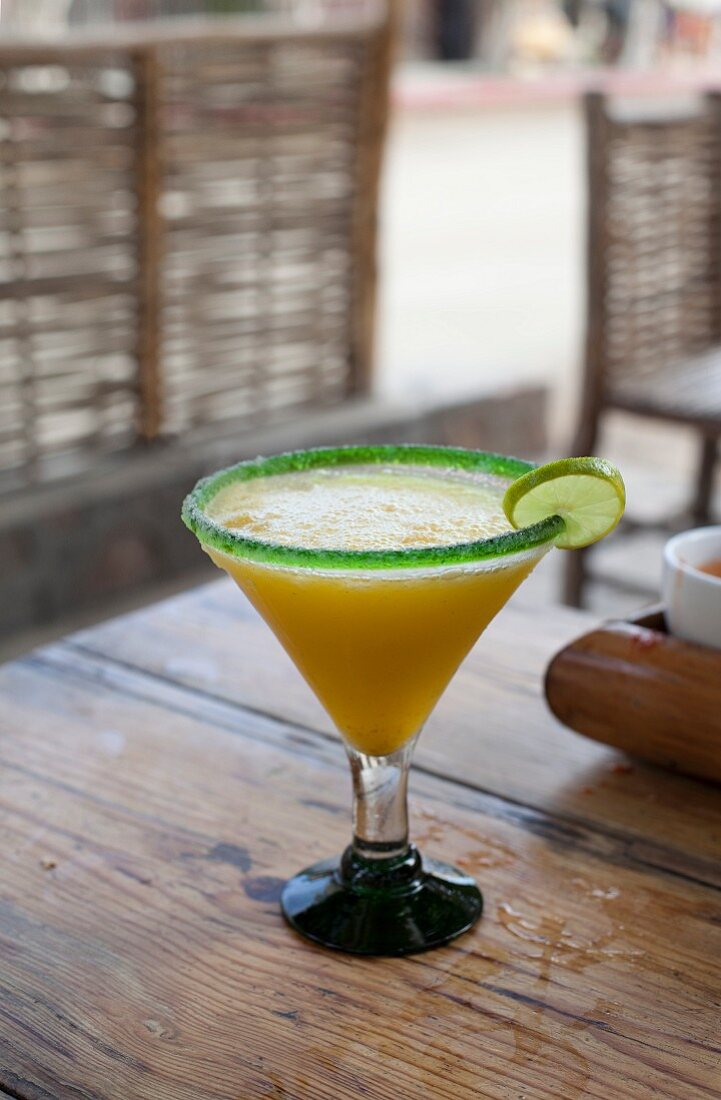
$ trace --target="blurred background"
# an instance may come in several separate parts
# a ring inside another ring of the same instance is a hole
[[[181,497],[203,472],[245,456],[298,446],[365,439],[452,442],[532,457],[596,451],[618,463],[627,477],[630,515],[620,536],[589,557],[552,555],[518,598],[583,604],[602,614],[623,614],[655,598],[660,576],[660,547],[669,532],[718,514],[716,465],[721,403],[721,0],[265,0],[1,0],[0,22],[0,657],[211,576],[178,518]]]

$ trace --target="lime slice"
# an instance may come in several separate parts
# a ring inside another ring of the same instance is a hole
[[[504,496],[503,507],[507,518],[515,528],[525,527],[557,514],[564,520],[565,530],[556,539],[556,546],[566,549],[578,549],[592,544],[606,536],[618,523],[623,514],[625,506],[625,486],[619,471],[605,460],[591,457],[575,457],[558,460],[534,469],[511,483]]]

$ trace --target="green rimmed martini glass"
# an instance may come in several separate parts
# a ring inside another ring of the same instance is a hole
[[[406,789],[412,750],[425,720],[475,640],[566,527],[558,514],[514,531],[501,506],[508,486],[536,469],[520,460],[482,452],[427,446],[366,446],[310,450],[243,462],[199,482],[184,504],[183,518],[214,562],[232,577],[268,623],[334,721],[350,759],[353,788],[353,839],[343,855],[309,867],[286,883],[281,902],[285,918],[303,935],[328,947],[366,955],[400,955],[444,944],[472,926],[482,911],[482,897],[473,879],[454,867],[424,857],[408,840]]]

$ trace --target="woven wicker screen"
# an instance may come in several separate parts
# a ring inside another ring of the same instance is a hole
[[[138,138],[132,66],[127,56],[109,51],[93,57],[26,63],[0,55],[0,469],[42,477],[48,458],[84,449],[127,447],[134,437],[137,395],[136,335],[137,214],[134,152]]]
[[[218,44],[189,43],[161,49],[164,187],[163,206],[166,217],[163,320],[165,427],[172,431],[219,420],[244,418],[263,423],[291,407],[339,401],[354,385],[349,354],[352,348],[354,220],[359,144],[359,105],[366,55],[361,41],[319,42],[301,40]]]
[[[635,395],[667,379],[676,397],[683,381],[675,367],[679,362],[718,343],[721,333],[721,128],[711,100],[697,113],[658,121],[599,118],[597,136],[603,138],[603,178],[593,181],[598,257],[603,273],[602,325],[605,331],[605,375],[607,392]]]
[[[89,465],[94,454],[188,431],[270,423],[296,410],[330,404],[368,387],[375,287],[375,208],[385,116],[390,38],[388,24],[377,19],[330,32],[306,33],[251,22],[159,30],[151,40],[147,23],[110,49],[87,45],[53,49],[5,47],[0,51],[0,220],[0,470],[26,482]]]

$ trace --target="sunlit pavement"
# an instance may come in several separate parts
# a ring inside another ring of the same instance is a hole
[[[411,389],[424,394],[460,395],[531,380],[553,379],[555,387],[571,384],[579,344],[582,300],[582,159],[580,118],[574,102],[536,107],[470,108],[447,110],[396,110],[391,123],[381,218],[381,296],[378,385],[382,391],[397,394]]]

